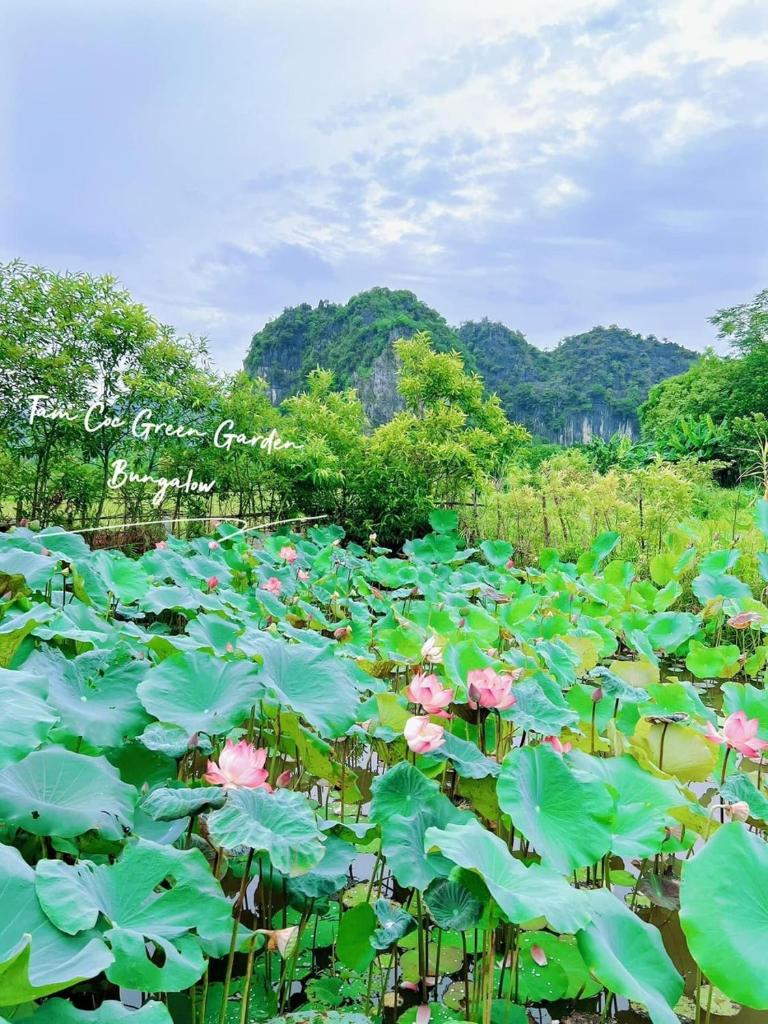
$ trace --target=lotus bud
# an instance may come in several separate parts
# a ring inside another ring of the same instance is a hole
[[[207,579],[206,583],[208,591],[211,592],[215,591],[219,585],[219,579],[214,575]]]
[[[743,801],[738,801],[726,806],[727,812],[733,821],[746,822],[750,815],[750,808],[747,802]]]
[[[156,550],[165,550],[167,547],[167,542],[163,540],[156,542],[155,547]]]
[[[218,549],[220,545],[217,541],[213,540],[209,541],[208,546],[209,550],[214,551]]]
[[[267,947],[268,951],[277,951],[282,959],[286,960],[291,958],[295,952],[298,941],[299,930],[297,926],[275,930],[268,933],[268,943]]]
[[[234,652],[234,647],[232,643],[228,642],[225,647],[226,653],[230,654]]]
[[[286,789],[290,787],[293,779],[293,772],[289,769],[282,772],[277,778],[275,782],[275,787],[279,789]]]
[[[352,631],[350,626],[343,626],[338,628],[334,632],[334,637],[338,640],[343,640],[350,636]]]
[[[542,947],[537,945],[533,945],[530,950],[530,953],[532,958],[536,964],[542,967],[546,966],[548,961],[546,954]]]
[[[513,558],[510,557],[507,561],[505,567],[507,570],[511,570],[515,567],[515,563]]]
[[[196,732],[191,735],[188,739],[187,743],[188,749],[193,750],[199,746],[200,742],[199,738],[199,734]]]
[[[68,565],[61,570],[61,574],[62,576],[66,576],[70,575],[71,571]]]
[[[593,701],[596,703],[602,700],[604,695],[602,688],[596,686],[593,691],[591,696]]]
[[[368,540],[371,545],[372,545],[376,544],[377,540],[377,534],[373,531],[369,536]]]

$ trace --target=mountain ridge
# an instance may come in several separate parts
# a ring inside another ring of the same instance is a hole
[[[658,381],[684,372],[699,355],[678,345],[611,325],[564,338],[552,349],[540,349],[528,342],[523,333],[486,318],[453,327],[437,312],[408,291],[376,288],[359,293],[343,304],[323,300],[314,307],[307,303],[288,308],[253,335],[245,363],[246,373],[266,379],[275,404],[301,389],[309,372],[317,366],[333,370],[338,387],[356,387],[372,424],[386,422],[403,406],[396,389],[397,366],[391,342],[426,329],[437,351],[457,350],[463,355],[467,368],[482,375],[487,389],[498,394],[510,419],[524,423],[539,438],[566,444],[588,441],[595,436],[607,438],[618,432],[635,438],[639,432],[637,410]]]

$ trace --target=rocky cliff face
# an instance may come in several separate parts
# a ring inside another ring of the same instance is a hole
[[[246,372],[267,380],[271,399],[276,404],[301,390],[310,371],[317,367],[333,370],[338,387],[356,387],[373,427],[389,420],[404,406],[397,390],[397,366],[392,344],[397,339],[426,329],[438,350],[458,349],[463,355],[468,369],[479,371],[489,390],[498,394],[510,419],[525,424],[535,436],[563,444],[586,443],[597,436],[606,440],[617,433],[636,438],[639,432],[637,410],[652,386],[664,378],[684,372],[696,356],[682,347],[615,327],[597,327],[584,334],[566,338],[553,350],[543,351],[529,344],[520,332],[487,320],[466,323],[456,330],[410,292],[377,288],[353,297],[345,306],[322,301],[316,308],[306,304],[288,309],[254,336],[245,363]]]

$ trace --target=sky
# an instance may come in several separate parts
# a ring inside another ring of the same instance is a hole
[[[289,305],[341,300],[374,285],[410,289],[454,324],[484,316],[507,323],[543,348],[598,324],[616,324],[699,349],[718,342],[707,319],[716,309],[745,301],[768,284],[768,5],[762,0],[222,0],[5,0],[0,7],[0,260],[16,258],[62,270],[114,275],[161,320],[208,340],[213,360],[224,371],[239,369],[252,334]]]

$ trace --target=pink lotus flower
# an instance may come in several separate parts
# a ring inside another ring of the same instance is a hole
[[[454,690],[443,687],[435,674],[415,674],[412,679],[410,684],[406,691],[406,695],[409,701],[422,705],[427,714],[437,714],[447,707],[454,699]]]
[[[721,733],[714,729],[710,721],[706,723],[707,734],[705,738],[714,743],[721,744],[726,744],[749,758],[760,758],[762,750],[768,748],[768,742],[756,738],[760,720],[756,718],[748,720],[743,710],[739,710],[727,717]]]
[[[424,754],[432,752],[444,744],[444,728],[430,721],[428,717],[415,716],[408,719],[404,727],[404,735],[409,749],[418,754]]]
[[[270,577],[266,582],[262,584],[262,588],[274,596],[278,597],[281,593],[282,587],[280,580],[275,577]]]
[[[231,642],[227,642],[226,647],[225,646],[226,653],[233,653],[234,651],[234,647],[232,643]]]
[[[421,655],[424,660],[432,664],[438,664],[442,662],[443,658],[443,645],[439,642],[438,638],[432,635],[424,642],[421,648]]]
[[[235,744],[232,740],[228,740],[219,755],[218,764],[209,759],[204,779],[208,782],[228,789],[241,788],[262,788],[271,789],[267,783],[268,773],[264,768],[267,755],[267,749],[258,749],[246,740],[241,740]]]
[[[289,564],[293,564],[298,558],[298,554],[295,548],[289,545],[286,545],[281,548],[279,552],[279,557]]]
[[[534,944],[530,949],[530,954],[535,963],[542,967],[546,966],[548,961],[546,954],[542,947]]]
[[[760,624],[761,620],[761,615],[754,611],[747,611],[736,614],[727,620],[727,624],[731,627],[738,630],[743,630],[752,625]]]
[[[208,591],[211,592],[216,590],[219,585],[219,579],[214,575],[209,578],[206,582]]]
[[[157,542],[156,542],[155,546],[156,550],[165,550],[167,547],[167,542],[162,540]]]
[[[307,570],[299,569],[297,573],[297,577],[301,582],[305,582],[309,580],[310,576],[310,572]]]
[[[564,743],[556,736],[550,736],[545,738],[543,742],[547,743],[554,749],[556,753],[562,756],[572,750],[572,744],[568,742]]]
[[[209,550],[214,551],[218,549],[220,545],[217,541],[213,540],[209,541],[208,546]]]
[[[517,700],[511,690],[513,684],[522,673],[522,669],[517,669],[511,674],[498,674],[491,668],[471,670],[468,675],[470,706],[475,709],[479,707],[503,710],[513,706]]]
[[[509,570],[513,569],[515,566],[514,558],[509,558],[506,563],[505,567],[508,571]]]

